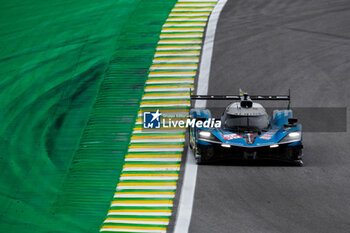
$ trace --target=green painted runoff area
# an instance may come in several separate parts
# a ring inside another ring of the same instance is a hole
[[[1,1],[0,12],[0,181],[0,232],[13,233],[87,233],[98,232],[110,205],[124,160],[142,94],[162,26],[176,1],[172,0],[58,0],[54,1],[32,0]]]

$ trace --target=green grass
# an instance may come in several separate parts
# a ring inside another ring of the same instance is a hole
[[[97,232],[109,206],[122,164],[149,66],[151,62],[161,27],[175,1],[125,0],[106,0],[102,1],[82,0],[64,1],[14,0],[1,3],[0,10],[0,177],[0,232],[30,233],[39,232],[51,233],[66,232]],[[105,142],[92,147],[85,144],[101,139]]]

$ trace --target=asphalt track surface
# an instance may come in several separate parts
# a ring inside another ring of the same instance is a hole
[[[209,94],[237,94],[238,88],[253,94],[284,94],[291,88],[293,95],[293,107],[349,107],[350,99],[349,93],[350,85],[350,1],[314,0],[305,1],[299,0],[247,0],[237,1],[229,0],[220,16],[215,41],[209,87]],[[243,163],[225,162],[212,165],[199,166],[198,171],[194,204],[189,232],[193,233],[218,232],[266,232],[270,233],[279,232],[319,232],[350,232],[350,136],[348,132],[337,133],[326,132],[322,133],[304,133],[304,167],[296,167],[273,163]],[[217,106],[217,103],[208,102],[209,107]],[[219,103],[223,108],[226,103]]]

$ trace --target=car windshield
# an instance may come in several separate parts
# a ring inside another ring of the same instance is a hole
[[[222,119],[222,123],[225,129],[238,130],[242,129],[243,130],[262,130],[268,128],[269,124],[268,116],[266,114],[257,116],[240,116],[236,115],[224,114],[223,118]]]

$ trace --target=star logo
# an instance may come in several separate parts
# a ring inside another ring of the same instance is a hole
[[[152,122],[155,120],[159,121],[159,117],[162,115],[159,111],[158,109],[155,113],[151,113],[151,114],[153,117],[151,121]]]
[[[161,126],[161,114],[158,109],[156,112],[144,112],[143,115],[143,128],[146,129],[159,129]]]

